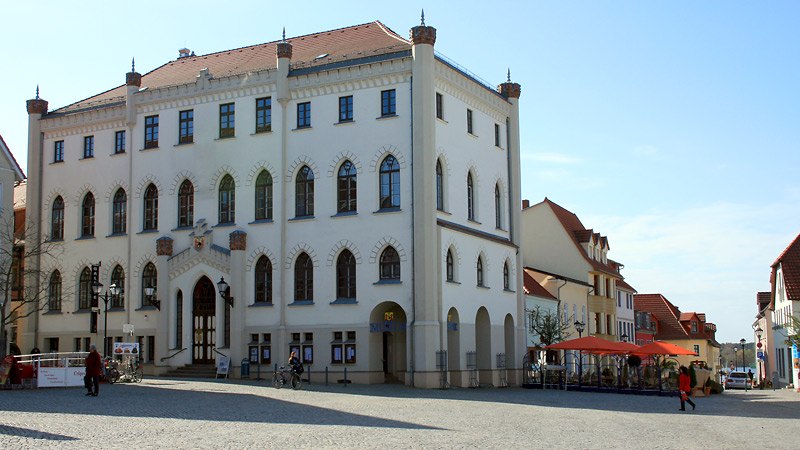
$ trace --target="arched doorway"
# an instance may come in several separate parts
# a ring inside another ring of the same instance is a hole
[[[394,302],[383,302],[375,307],[370,314],[370,371],[382,371],[383,382],[390,383],[404,383],[407,368],[406,349],[406,315],[401,306]],[[378,379],[374,381],[382,381]]]
[[[479,383],[484,384],[493,384],[492,373],[492,365],[491,324],[489,314],[485,307],[481,307],[477,312],[475,322],[476,354],[476,362],[479,375]]]
[[[192,362],[196,364],[213,364],[215,359],[213,349],[215,342],[215,315],[216,295],[215,286],[209,278],[204,276],[196,283],[193,293],[192,324],[193,322]]]
[[[504,348],[505,356],[505,369],[512,369],[516,368],[516,358],[514,342],[514,321],[511,314],[507,314],[505,318],[504,327],[504,334],[505,344]]]
[[[460,373],[461,369],[460,362],[460,322],[458,312],[456,308],[450,308],[447,315],[447,343],[448,369],[450,376],[451,383],[460,386]]]

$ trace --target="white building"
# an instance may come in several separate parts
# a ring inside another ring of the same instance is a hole
[[[179,57],[142,76],[132,68],[124,85],[51,112],[40,98],[29,101],[29,166],[28,217],[42,226],[42,235],[64,247],[62,259],[37,261],[50,276],[50,308],[26,326],[25,337],[45,350],[78,350],[104,334],[102,311],[97,335],[89,334],[92,319],[91,265],[102,262],[97,279],[105,286],[124,286],[124,295],[109,299],[108,339],[131,340],[122,334],[123,324],[133,324],[148,369],[158,374],[183,365],[214,363],[221,355],[230,356],[236,368],[243,357],[266,364],[282,364],[295,349],[317,375],[327,366],[337,379],[345,369],[355,382],[400,381],[417,386],[439,386],[436,352],[446,350],[451,384],[462,385],[468,380],[467,352],[474,352],[481,383],[496,383],[495,354],[505,352],[509,367],[519,367],[525,344],[519,248],[519,85],[508,80],[495,90],[433,52],[437,30],[423,24],[413,28],[408,41],[377,22],[199,56],[183,48]],[[221,278],[230,286],[229,302],[216,293]]]
[[[14,214],[15,187],[25,180],[25,176],[1,135],[0,138],[0,267],[5,272],[12,264],[12,252],[14,232]],[[0,355],[7,354],[10,342],[16,342],[16,313],[15,308],[12,304],[12,300],[16,300],[14,290],[15,286],[4,286],[4,293],[0,295],[0,321],[4,322],[3,332],[0,336]],[[13,277],[4,276],[2,280],[11,281]]]
[[[767,334],[767,344],[770,348],[766,359],[774,361],[766,367],[773,370],[772,379],[776,372],[779,386],[791,386],[800,389],[800,356],[797,345],[787,345],[787,337],[799,334],[794,326],[793,315],[796,321],[800,314],[800,234],[795,239],[782,253],[772,265],[771,281],[772,287],[771,292],[774,297],[770,305],[772,332]]]
[[[617,305],[616,309],[617,319],[617,340],[627,342],[635,342],[635,323],[634,300],[635,289],[623,279],[620,274],[620,279],[616,279],[616,289]],[[621,264],[615,263],[619,271]]]

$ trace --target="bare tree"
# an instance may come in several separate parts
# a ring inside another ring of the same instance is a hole
[[[34,236],[37,230],[33,223],[15,224],[11,215],[0,223],[0,356],[4,356],[8,348],[7,329],[17,320],[32,316],[48,307],[48,281],[49,275],[42,272],[39,265],[30,263],[48,258],[57,258],[63,251],[61,247],[46,239],[37,240],[33,239],[25,240],[25,236]]]
[[[571,334],[569,331],[570,321],[561,321],[558,312],[554,312],[549,309],[544,309],[538,306],[533,309],[525,311],[528,317],[530,331],[535,334],[539,335],[540,342],[545,346],[560,342],[569,338]]]

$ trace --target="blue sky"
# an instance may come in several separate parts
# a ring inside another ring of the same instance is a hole
[[[419,22],[420,9],[425,8],[427,24],[438,28],[437,50],[494,85],[503,81],[509,67],[514,81],[521,83],[522,195],[535,203],[547,197],[578,214],[586,226],[609,236],[612,258],[625,264],[625,279],[642,293],[660,292],[685,311],[700,310],[719,326],[719,340],[751,339],[756,291],[769,289],[769,265],[800,231],[800,38],[797,30],[800,2],[688,1],[658,2],[626,1],[474,2],[320,2],[229,2],[224,8],[219,1],[171,2],[136,1],[16,2],[3,5],[4,26],[0,30],[0,132],[22,166],[26,167],[27,123],[24,100],[32,98],[37,84],[53,109],[122,84],[133,56],[142,74],[176,57],[178,49],[185,46],[200,54],[276,40],[285,25],[288,37],[378,20],[404,36]]]

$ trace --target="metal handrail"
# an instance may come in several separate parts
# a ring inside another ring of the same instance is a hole
[[[170,359],[184,351],[188,349],[189,348],[182,348],[173,354],[167,357],[164,357],[160,358],[160,361],[163,362]]]
[[[216,353],[222,356],[227,357],[229,356],[223,353],[219,352],[216,348],[217,347],[212,347],[212,350]]]

